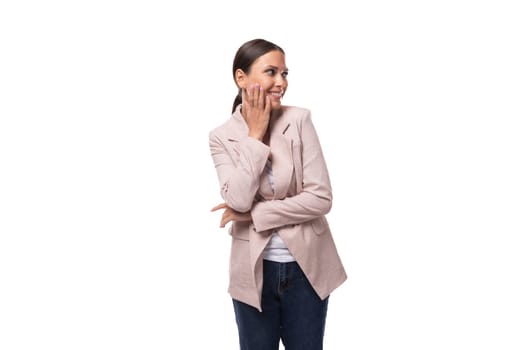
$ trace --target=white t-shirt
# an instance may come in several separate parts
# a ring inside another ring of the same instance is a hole
[[[284,242],[279,235],[277,230],[272,233],[272,237],[265,248],[263,252],[263,259],[276,262],[291,262],[296,260],[290,253]],[[268,160],[265,166],[265,170],[268,176],[269,181],[272,191],[274,191],[274,182],[272,168],[270,159]]]

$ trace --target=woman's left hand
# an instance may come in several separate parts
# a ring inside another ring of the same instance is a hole
[[[215,211],[220,209],[224,209],[221,219],[220,226],[222,229],[227,224],[232,221],[240,221],[247,222],[252,221],[251,212],[241,213],[232,209],[228,207],[226,203],[222,203],[217,205],[210,210]]]

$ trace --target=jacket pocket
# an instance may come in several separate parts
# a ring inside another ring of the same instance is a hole
[[[314,232],[318,235],[320,235],[328,231],[329,227],[328,228],[328,223],[324,215],[311,221],[310,224]]]

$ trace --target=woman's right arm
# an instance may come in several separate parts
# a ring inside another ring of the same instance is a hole
[[[222,196],[227,206],[236,211],[243,213],[250,211],[260,184],[260,176],[264,169],[270,153],[270,148],[262,142],[267,130],[270,117],[271,104],[269,98],[264,92],[263,88],[255,83],[242,91],[243,110],[246,116],[246,122],[248,129],[248,134],[239,140],[231,140],[223,134],[221,138],[218,131],[212,131],[209,136],[209,141],[211,153],[219,178]]]
[[[261,174],[263,171],[270,152],[270,148],[261,142],[247,135],[238,141],[222,138],[215,132],[211,132],[209,136],[209,141],[210,149],[214,164],[219,178],[221,195],[228,207],[242,213],[250,211],[256,194],[259,188]]]

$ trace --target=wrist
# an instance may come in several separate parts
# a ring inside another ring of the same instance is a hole
[[[258,133],[251,132],[247,135],[250,137],[257,139],[258,141],[262,141],[264,135],[262,135]]]

